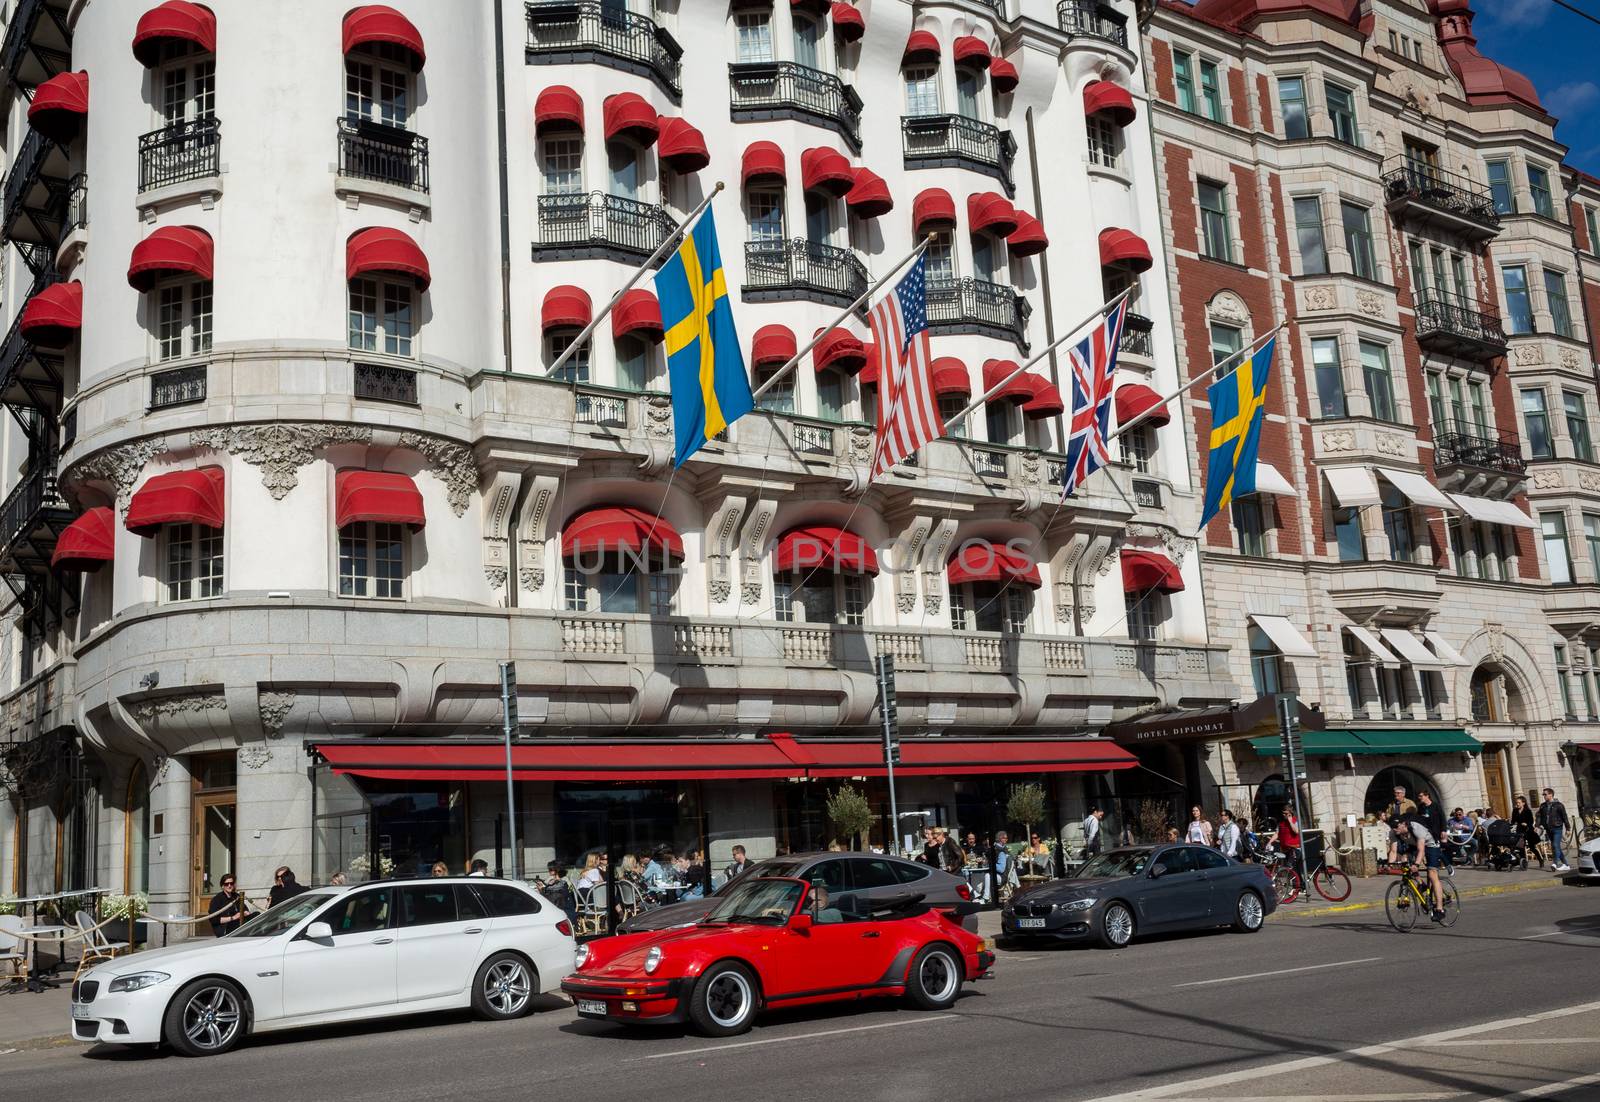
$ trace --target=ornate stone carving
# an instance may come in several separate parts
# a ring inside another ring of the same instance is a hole
[[[1532,471],[1532,483],[1536,489],[1558,489],[1564,486],[1565,481],[1562,469],[1555,467],[1542,467]]]
[[[928,593],[924,599],[924,606],[927,613],[937,615],[940,611],[942,600],[942,594],[936,593]]]
[[[1563,368],[1570,370],[1579,370],[1582,366],[1582,358],[1576,349],[1562,348],[1560,352],[1560,361]]]
[[[731,579],[724,577],[710,579],[708,583],[708,594],[711,601],[718,604],[727,602],[732,597],[732,586]]]
[[[1042,462],[1040,453],[1029,451],[1022,454],[1021,459],[1020,481],[1025,485],[1036,485],[1041,482]]]
[[[529,563],[528,556],[535,554],[538,546],[531,544],[524,544],[525,554],[518,572],[521,585],[531,591],[540,591],[545,583],[545,567],[541,564]]]
[[[312,463],[317,451],[335,443],[370,443],[373,434],[371,426],[310,423],[271,423],[225,427],[213,427],[191,431],[190,438],[191,445],[208,447],[234,456],[261,470],[263,484],[275,500],[281,500],[297,486],[300,469]]]
[[[271,690],[258,693],[258,710],[262,727],[268,738],[276,738],[280,736],[286,719],[296,700],[296,692],[292,690]]]
[[[896,608],[902,614],[909,614],[914,611],[916,602],[916,593],[909,591],[904,592],[900,592],[896,594]]]
[[[1404,439],[1394,435],[1382,434],[1377,437],[1376,442],[1377,449],[1381,454],[1397,457],[1402,457],[1406,455],[1408,450]]]
[[[1322,451],[1329,452],[1354,451],[1356,445],[1356,436],[1353,431],[1344,429],[1326,430],[1321,435]]]
[[[646,398],[643,404],[644,420],[644,428],[647,434],[660,437],[672,437],[671,410],[670,398],[666,396],[653,395]]]
[[[753,606],[759,604],[762,598],[763,586],[759,578],[752,578],[747,576],[741,584],[741,602],[747,606]]]
[[[1232,291],[1224,290],[1215,295],[1208,305],[1207,312],[1211,319],[1243,326],[1248,323],[1250,315],[1248,309],[1242,299]]]
[[[411,432],[401,433],[398,446],[422,454],[429,462],[432,473],[447,485],[449,503],[456,516],[462,516],[479,485],[479,473],[470,449],[459,443],[438,437]]]
[[[1490,658],[1497,663],[1504,660],[1505,654],[1504,628],[1502,624],[1490,622],[1485,624],[1485,630],[1487,638],[1487,649]]]
[[[1309,286],[1303,289],[1302,295],[1305,309],[1309,311],[1319,311],[1332,310],[1337,307],[1337,296],[1334,288],[1327,286]]]
[[[121,445],[92,455],[73,465],[61,480],[63,484],[72,485],[92,481],[108,482],[114,487],[118,508],[124,515],[135,484],[146,465],[153,459],[169,450],[165,440],[152,438]]]
[[[1125,529],[1128,539],[1141,539],[1159,542],[1176,565],[1181,567],[1186,556],[1193,544],[1192,540],[1179,534],[1176,530],[1161,525],[1145,524],[1129,524]],[[1099,565],[1099,574],[1103,577],[1107,575],[1117,556],[1108,553],[1102,559]]]
[[[1520,344],[1515,349],[1515,360],[1520,365],[1532,365],[1544,363],[1544,355],[1542,346],[1537,342]]]
[[[1383,298],[1377,294],[1369,291],[1358,291],[1356,297],[1357,308],[1361,313],[1374,317],[1382,317],[1385,312],[1385,306]]]
[[[483,566],[484,574],[491,587],[497,590],[504,588],[508,580],[509,570],[509,539],[502,537],[484,537],[483,542]]]
[[[1600,473],[1585,470],[1578,473],[1578,481],[1581,489],[1592,492],[1600,492]]]
[[[255,770],[261,770],[272,761],[273,751],[271,747],[260,743],[253,743],[241,747],[237,753],[238,763],[246,769]]]
[[[492,590],[500,590],[505,588],[509,579],[508,567],[488,565],[483,567],[485,579]]]
[[[147,722],[162,716],[217,710],[226,710],[226,698],[222,692],[162,697],[143,701],[135,705],[133,712],[139,718]]]
[[[874,442],[872,429],[865,426],[852,426],[849,431],[849,455],[852,463],[865,464],[872,460]]]

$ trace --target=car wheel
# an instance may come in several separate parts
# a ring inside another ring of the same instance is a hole
[[[1131,910],[1124,903],[1114,902],[1107,905],[1102,913],[1098,935],[1102,947],[1115,949],[1125,947],[1131,942],[1135,929],[1135,921]]]
[[[1264,907],[1261,897],[1251,891],[1243,891],[1237,900],[1234,930],[1245,933],[1259,932],[1264,923]]]
[[[479,969],[473,983],[473,1008],[480,1017],[492,1020],[509,1020],[521,1017],[529,1012],[536,989],[532,969],[524,958],[512,952],[500,952],[487,959]]]
[[[195,981],[182,988],[166,1009],[163,1024],[163,1038],[180,1054],[192,1057],[219,1055],[233,1049],[245,1034],[245,1000],[239,988],[229,980],[218,978],[208,978]]]
[[[964,976],[964,967],[957,953],[945,944],[934,944],[924,948],[912,962],[906,989],[908,998],[918,1009],[929,1010],[945,1009],[954,1004],[959,994]]]
[[[721,962],[708,969],[695,984],[690,998],[689,1017],[698,1030],[709,1036],[729,1036],[749,1031],[757,1008],[756,984],[749,970],[737,963]]]

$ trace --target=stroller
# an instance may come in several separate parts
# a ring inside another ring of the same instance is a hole
[[[1514,868],[1526,869],[1528,865],[1526,841],[1522,833],[1508,820],[1496,820],[1486,826],[1487,855],[1486,860],[1489,867],[1497,871],[1504,871]]]

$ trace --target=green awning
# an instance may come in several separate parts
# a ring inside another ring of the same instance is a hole
[[[1481,752],[1483,744],[1461,729],[1362,729],[1358,730],[1331,730],[1304,733],[1303,744],[1307,756],[1354,755],[1394,755],[1414,753]],[[1248,740],[1256,753],[1265,757],[1275,757],[1281,754],[1280,740],[1276,735]]]

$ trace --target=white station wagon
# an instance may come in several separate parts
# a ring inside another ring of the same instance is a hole
[[[79,1041],[124,1044],[166,1043],[185,1055],[213,1055],[228,1051],[250,1033],[471,1006],[482,1017],[504,1020],[526,1015],[536,993],[555,989],[574,963],[575,942],[565,914],[530,888],[513,881],[461,877],[386,881],[308,891],[254,917],[226,936],[141,952],[94,966],[72,986],[71,1033]]]

